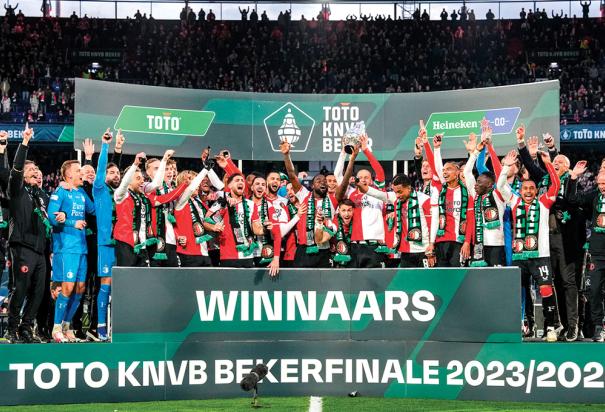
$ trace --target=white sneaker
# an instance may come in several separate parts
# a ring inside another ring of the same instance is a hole
[[[77,340],[73,330],[70,329],[70,324],[63,323],[62,327],[62,331],[63,335],[69,343],[70,342],[76,342]]]
[[[54,326],[52,332],[52,340],[56,343],[64,343],[68,342],[68,341],[63,334],[62,328],[59,326]]]
[[[546,341],[549,342],[557,342],[558,338],[558,334],[554,327],[549,327],[547,328]]]

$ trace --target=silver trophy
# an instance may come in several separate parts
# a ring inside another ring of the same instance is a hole
[[[345,153],[352,154],[354,150],[354,147],[360,143],[360,137],[365,134],[365,125],[364,121],[360,121],[353,124],[347,131],[344,135],[342,139],[342,143],[344,147]]]

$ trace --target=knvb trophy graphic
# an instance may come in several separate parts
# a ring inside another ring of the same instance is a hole
[[[342,141],[346,153],[352,154],[355,146],[359,144],[361,136],[365,134],[365,125],[364,121],[360,121],[353,124],[347,131],[344,135]]]
[[[285,141],[289,143],[293,147],[295,147],[294,143],[298,142],[301,136],[301,130],[297,125],[294,117],[291,112],[291,109],[288,109],[288,113],[284,117],[282,125],[278,130],[278,134],[280,141]]]

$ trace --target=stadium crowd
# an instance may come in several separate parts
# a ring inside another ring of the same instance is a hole
[[[294,21],[285,13],[276,21],[260,18],[242,21],[218,21],[205,13],[178,21],[160,21],[137,14],[136,18],[123,20],[97,19],[73,15],[69,18],[29,18],[14,12],[0,23],[0,51],[4,57],[0,63],[1,112],[6,121],[69,121],[73,118],[74,95],[73,77],[90,77],[105,80],[187,88],[265,92],[338,93],[416,92],[524,83],[546,78],[561,79],[561,115],[564,122],[603,121],[605,106],[603,88],[605,69],[602,44],[605,31],[602,20],[560,16],[548,18],[540,13],[527,14],[518,20],[465,20],[427,21],[422,19],[396,20],[383,16],[335,21],[320,19]],[[83,57],[83,52],[110,51],[113,59],[94,59]]]

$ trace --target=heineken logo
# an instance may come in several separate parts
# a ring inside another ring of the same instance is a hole
[[[158,108],[138,106],[127,106],[123,107],[116,121],[114,128],[129,132],[192,136],[205,136],[215,116],[215,112],[209,111],[190,110],[182,109]]]
[[[432,113],[429,118],[426,125],[428,135],[442,134],[446,137],[465,137],[472,133],[478,134],[481,132],[482,122],[492,128],[492,135],[512,133],[513,130],[521,111],[519,107],[509,108],[457,112],[444,112]]]

